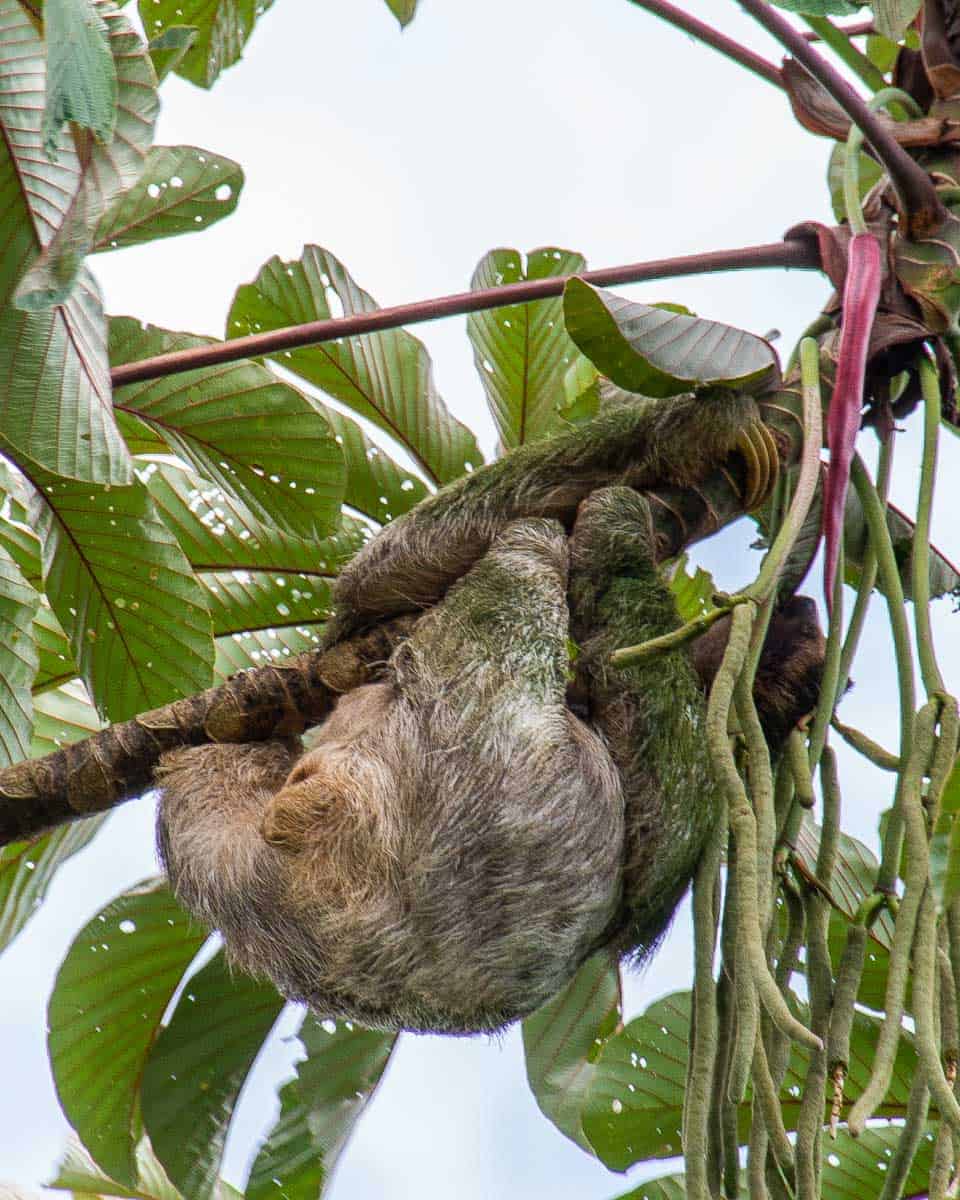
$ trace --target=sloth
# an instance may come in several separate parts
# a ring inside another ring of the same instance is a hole
[[[753,400],[713,388],[676,401],[620,405],[579,428],[514,452],[436,493],[369,541],[338,581],[327,646],[403,611],[420,615],[373,681],[342,695],[305,752],[298,740],[199,746],[167,754],[159,766],[158,850],[176,895],[197,918],[221,931],[230,961],[318,1012],[379,1029],[461,1034],[497,1030],[546,1003],[598,950],[643,961],[657,946],[695,870],[717,810],[706,741],[704,690],[716,672],[726,635],[720,624],[697,643],[623,670],[610,666],[611,650],[665,633],[679,624],[671,594],[660,578],[647,489],[663,483],[692,486],[760,435]],[[773,619],[757,676],[757,708],[773,750],[815,703],[825,647],[812,601],[795,597]]]

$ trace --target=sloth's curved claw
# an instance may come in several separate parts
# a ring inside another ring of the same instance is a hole
[[[737,447],[746,464],[747,474],[743,502],[744,511],[750,512],[761,506],[769,497],[776,483],[779,471],[779,459],[778,448],[771,432],[762,421],[756,420],[745,427],[738,437]]]

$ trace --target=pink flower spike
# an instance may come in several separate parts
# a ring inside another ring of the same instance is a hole
[[[868,347],[880,294],[881,282],[881,253],[879,241],[871,234],[863,233],[853,237],[849,245],[847,271],[843,293],[842,323],[836,377],[827,417],[827,439],[830,455],[824,488],[822,525],[825,542],[824,586],[827,609],[831,613],[843,524],[844,508],[856,438],[860,425]]]

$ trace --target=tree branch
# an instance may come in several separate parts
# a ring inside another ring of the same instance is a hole
[[[688,14],[667,0],[630,0],[633,4],[650,12],[667,22],[690,34],[748,70],[778,87],[783,87],[779,68],[751,50],[696,18]]]
[[[224,684],[115,725],[42,758],[25,760],[0,770],[0,845],[37,836],[52,827],[101,812],[142,794],[152,785],[154,769],[166,749],[209,742],[237,742],[295,735],[326,717],[338,694],[368,682],[377,665],[383,663],[411,626],[413,617],[399,617],[325,651],[310,652],[283,664],[238,673]]]
[[[108,809],[143,793],[152,785],[153,772],[162,753],[177,746],[216,742],[241,742],[291,736],[324,719],[338,695],[372,680],[416,619],[416,614],[394,619],[327,650],[313,651],[285,664],[243,671],[222,685],[119,724],[43,758],[23,761],[0,770],[0,845],[37,836],[52,827]],[[654,519],[658,559],[670,557],[743,515],[747,484],[745,464],[734,458],[694,488],[663,486],[646,492]],[[782,463],[789,465],[798,456],[802,441],[802,400],[796,383],[757,399],[761,414],[774,436]]]
[[[168,376],[194,369],[266,355],[341,338],[416,324],[446,317],[533,301],[561,295],[569,276],[556,276],[543,279],[478,290],[333,319],[321,320],[161,355],[115,367],[110,376],[114,387]],[[696,274],[767,267],[820,268],[819,255],[812,240],[790,240],[782,242],[662,259],[583,272],[581,278],[600,287]]]
[[[915,236],[922,236],[936,229],[946,217],[946,211],[929,176],[896,141],[880,117],[868,107],[841,75],[765,0],[738,0],[741,6],[775,37],[812,76],[817,79],[863,133],[889,175],[910,233]]]

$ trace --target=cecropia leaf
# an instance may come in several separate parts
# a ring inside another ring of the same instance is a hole
[[[843,315],[836,378],[828,412],[827,431],[830,460],[824,488],[823,527],[825,542],[825,560],[824,583],[827,608],[831,611],[843,524],[844,507],[856,437],[860,426],[865,371],[869,341],[880,293],[881,275],[881,256],[879,243],[873,235],[863,232],[850,241],[847,272],[843,292]]]

